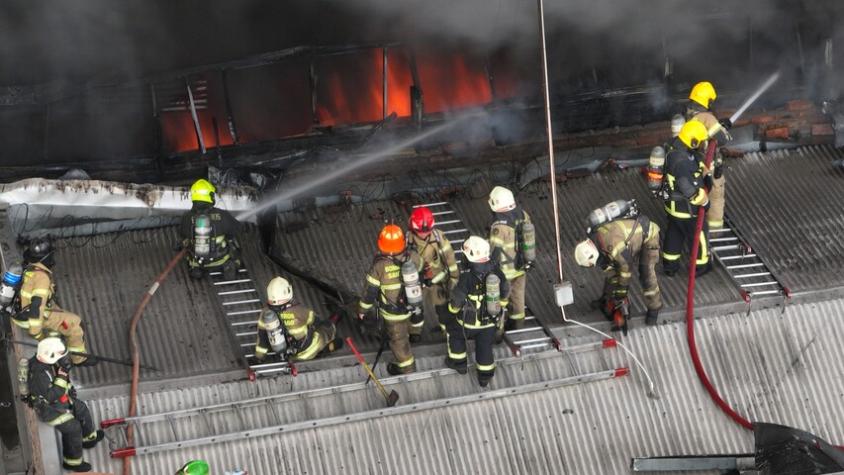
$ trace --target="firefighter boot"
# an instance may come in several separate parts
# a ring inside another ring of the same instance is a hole
[[[199,280],[202,279],[204,275],[204,271],[201,267],[197,266],[195,267],[191,267],[189,270],[189,277],[195,280]]]
[[[445,365],[449,368],[453,369],[460,374],[464,375],[468,373],[467,361],[463,360],[464,361],[459,361],[446,357],[445,360]]]
[[[222,272],[223,278],[227,281],[231,281],[236,279],[237,275],[237,264],[234,260],[230,260],[224,264],[222,268]]]
[[[387,371],[389,374],[394,376],[399,375],[411,373],[415,372],[416,370],[415,362],[407,366],[403,367],[399,366],[399,364],[395,362],[390,362],[387,366]]]
[[[104,430],[96,430],[96,431],[83,438],[83,448],[86,449],[94,448],[98,443],[99,441],[103,440],[104,436]]]
[[[612,301],[606,299],[602,297],[601,298],[594,300],[590,302],[590,308],[600,310],[607,320],[613,321],[614,306]]]
[[[325,351],[328,353],[334,352],[342,348],[344,345],[343,339],[339,338],[336,338],[333,340],[326,346]]]
[[[646,325],[651,326],[656,325],[658,321],[658,318],[659,310],[647,310],[645,321]]]
[[[89,472],[92,470],[92,466],[88,463],[84,461],[82,461],[78,464],[71,465],[64,461],[62,465],[65,470],[73,472],[78,472],[80,473]]]

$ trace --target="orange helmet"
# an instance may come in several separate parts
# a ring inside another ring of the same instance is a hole
[[[394,255],[402,253],[405,249],[406,244],[404,234],[400,227],[394,224],[387,224],[380,232],[378,240],[378,247],[381,252],[388,255]]]

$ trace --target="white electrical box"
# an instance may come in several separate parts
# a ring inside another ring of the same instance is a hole
[[[572,286],[570,282],[566,281],[559,284],[554,284],[554,289],[555,299],[558,306],[563,307],[572,304],[574,301],[573,294],[573,290]]]

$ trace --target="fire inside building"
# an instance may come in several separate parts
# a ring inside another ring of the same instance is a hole
[[[564,473],[569,474],[674,473],[793,474],[844,473],[844,353],[844,248],[839,237],[844,230],[844,4],[834,0],[724,2],[692,6],[672,1],[541,0],[237,2],[75,2],[39,5],[13,0],[0,24],[0,322],[0,474]]]

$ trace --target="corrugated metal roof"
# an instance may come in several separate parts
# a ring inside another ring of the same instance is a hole
[[[844,229],[844,216],[841,205],[844,201],[844,172],[831,166],[831,160],[844,158],[844,151],[830,146],[811,146],[790,150],[750,153],[740,160],[730,161],[727,173],[727,212],[764,260],[792,291],[796,291],[829,287],[844,284],[844,244],[840,238]]]
[[[241,466],[256,475],[282,473],[599,473],[629,473],[631,457],[688,454],[744,453],[753,451],[753,435],[732,422],[716,408],[697,380],[688,357],[683,324],[668,324],[635,330],[624,340],[648,365],[657,382],[660,399],[647,399],[641,374],[635,370],[630,377],[388,417],[376,417],[366,421],[137,457],[133,462],[137,473],[170,473],[188,459],[201,457],[210,461],[216,472]],[[844,375],[840,367],[844,329],[838,316],[844,312],[844,299],[789,306],[784,314],[773,308],[698,321],[697,336],[703,362],[725,399],[751,420],[782,423],[807,430],[831,442],[844,442]],[[304,386],[317,383],[318,374],[250,383],[237,383],[140,395],[140,407],[146,412],[195,406],[284,391],[302,381]],[[571,358],[546,358],[538,371],[503,371],[514,385],[539,376],[548,379],[571,372]],[[581,354],[577,358],[584,368],[613,366],[622,356],[616,350]],[[97,418],[123,413],[124,397],[90,401],[90,405]],[[434,399],[458,388],[429,382],[416,386],[418,393]],[[117,470],[117,463],[108,459],[104,446],[87,453],[96,468]],[[334,369],[331,382],[360,377],[358,368]],[[338,395],[334,401],[324,400],[319,403],[354,406],[362,401]],[[301,409],[318,415],[324,411],[304,402]]]

